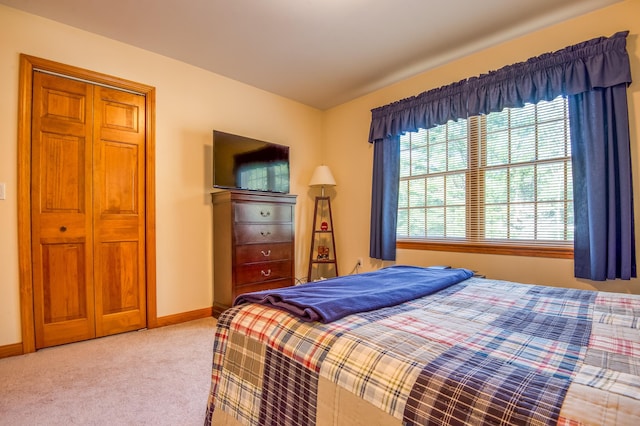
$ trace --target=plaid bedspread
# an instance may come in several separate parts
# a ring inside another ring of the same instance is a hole
[[[318,417],[320,383],[330,382],[385,413],[400,425],[485,424],[506,425],[547,424],[573,425],[588,424],[640,424],[640,296],[548,287],[472,278],[438,293],[385,309],[348,316],[329,324],[301,322],[285,312],[254,304],[238,306],[227,311],[219,318],[215,336],[212,381],[205,424],[210,424],[213,410],[220,410],[244,425],[316,425]]]

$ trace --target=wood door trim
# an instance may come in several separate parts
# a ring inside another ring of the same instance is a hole
[[[146,292],[147,328],[154,328],[158,326],[156,299],[156,239],[155,224],[156,218],[155,203],[155,109],[156,89],[151,86],[68,65],[23,54],[20,54],[18,125],[18,252],[22,343],[23,353],[35,352],[35,344],[31,240],[31,199],[30,195],[31,177],[31,113],[33,73],[35,69],[46,71],[139,93],[145,96],[146,114],[145,184],[146,198],[145,218],[146,270]]]

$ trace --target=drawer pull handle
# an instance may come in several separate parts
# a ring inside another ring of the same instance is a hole
[[[67,227],[66,226],[62,226],[59,228],[60,232],[65,232],[67,231]]]
[[[266,253],[264,250],[261,250],[261,254],[266,257],[269,257],[271,253],[271,252],[270,248]]]
[[[271,271],[270,269],[265,272],[264,270],[261,270],[261,275],[265,277],[269,277],[271,275]]]
[[[271,233],[270,231],[262,231],[260,232],[262,236],[266,237],[272,234]]]
[[[261,216],[265,217],[269,217],[271,213],[270,211],[260,211]]]

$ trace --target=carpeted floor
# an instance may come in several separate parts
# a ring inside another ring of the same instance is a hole
[[[211,374],[214,319],[208,318],[171,326],[139,331],[46,349],[27,355],[0,359],[0,425],[203,425]]]

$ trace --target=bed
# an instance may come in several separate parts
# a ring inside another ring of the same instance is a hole
[[[212,377],[205,424],[222,425],[413,425],[478,424],[509,425],[540,424],[579,425],[640,425],[640,296],[523,284],[475,277],[465,269],[443,270],[402,266],[394,266],[373,272],[292,287],[292,295],[261,292],[238,298],[233,306],[219,317],[215,332]],[[329,299],[317,295],[333,287],[349,293],[339,293],[340,308],[333,308]],[[418,297],[404,291],[428,280],[430,289]],[[348,289],[352,280],[367,287],[362,296]],[[463,275],[434,286],[430,282],[460,271]],[[397,275],[400,285],[387,285],[385,274]],[[381,307],[366,309],[373,299]],[[390,287],[390,295],[381,290]]]

